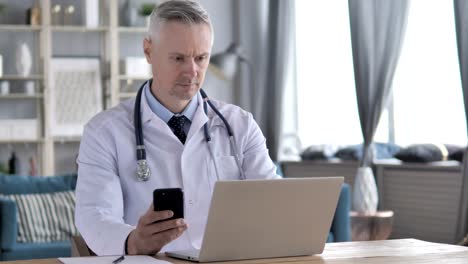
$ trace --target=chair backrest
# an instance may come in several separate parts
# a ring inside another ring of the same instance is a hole
[[[71,256],[74,257],[97,256],[96,255],[96,254],[87,247],[86,243],[82,237],[80,236],[73,236],[71,240]]]

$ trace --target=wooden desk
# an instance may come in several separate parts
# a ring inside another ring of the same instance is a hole
[[[322,255],[313,256],[282,258],[251,260],[231,262],[222,262],[222,264],[236,263],[237,264],[265,264],[269,263],[280,264],[334,264],[357,263],[387,264],[414,263],[455,263],[467,263],[468,257],[468,247],[465,247],[427,242],[413,239],[402,239],[398,240],[392,240],[353,242],[335,243],[327,244]],[[61,262],[56,259],[44,259],[40,260],[30,260],[22,261],[2,262],[2,264],[60,264]],[[169,261],[176,264],[183,264],[194,263],[169,258],[162,256],[158,256],[158,258]]]

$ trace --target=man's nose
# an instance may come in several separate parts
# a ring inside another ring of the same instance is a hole
[[[198,73],[198,66],[194,59],[192,58],[188,60],[187,61],[184,66],[184,73],[190,76],[191,77],[196,77]]]

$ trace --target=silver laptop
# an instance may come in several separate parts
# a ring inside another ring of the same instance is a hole
[[[220,181],[216,182],[212,198],[204,236],[200,250],[194,250],[171,252],[166,252],[167,256],[198,262],[204,262],[251,259],[310,255],[322,254],[331,225],[332,219],[334,215],[344,177],[327,177],[325,178],[293,178],[269,180]]]

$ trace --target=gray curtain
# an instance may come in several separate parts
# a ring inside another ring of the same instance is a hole
[[[277,160],[281,139],[285,134],[298,129],[295,121],[290,121],[296,119],[297,105],[289,100],[295,100],[295,86],[295,52],[295,32],[294,1],[284,0],[254,0],[234,1],[239,14],[235,15],[238,19],[238,42],[242,45],[246,57],[251,60],[255,82],[251,84],[249,73],[244,67],[239,85],[239,92],[236,103],[252,113],[265,136],[272,160]],[[284,98],[289,98],[287,102]],[[288,122],[284,122],[286,117]]]
[[[460,69],[465,109],[465,114],[467,118],[467,125],[468,123],[468,0],[454,0],[454,8],[457,39],[458,52]],[[468,147],[465,151],[463,166],[462,188],[460,204],[459,217],[457,228],[456,238],[459,242],[468,231]]]
[[[349,0],[349,10],[356,91],[361,128],[364,140],[364,153],[360,168],[367,168],[365,177],[362,170],[358,172],[353,194],[353,204],[356,210],[363,211],[376,211],[377,197],[368,197],[376,194],[375,180],[369,166],[372,161],[372,155],[371,144],[382,112],[386,105],[391,93],[392,82],[400,53],[407,21],[408,0]],[[369,204],[361,208],[362,203],[372,202],[374,208],[368,208]]]

